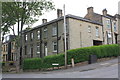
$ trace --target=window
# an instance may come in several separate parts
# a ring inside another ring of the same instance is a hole
[[[11,42],[11,49],[14,49],[14,42]]]
[[[108,38],[109,38],[113,37],[111,36],[111,32],[108,33]]]
[[[6,36],[6,41],[9,41],[10,40],[10,36]]]
[[[53,52],[57,52],[57,42],[53,42]]]
[[[27,33],[25,36],[25,41],[29,40],[28,39]]]
[[[32,32],[31,34],[30,37],[31,35],[31,40],[33,40],[34,36],[34,34]]]
[[[37,38],[39,41],[40,37],[40,31],[37,31]]]
[[[47,38],[47,28],[44,28],[44,38]]]
[[[117,31],[116,23],[114,23],[114,31]]]
[[[8,45],[6,43],[6,53],[8,50]]]
[[[40,46],[38,42],[37,47],[37,54],[40,54]]]
[[[6,45],[5,44],[3,50],[5,53],[6,49]]]
[[[99,29],[100,28],[96,27],[96,37],[99,37]]]
[[[33,45],[30,46],[31,58],[33,58]]]
[[[52,28],[53,36],[57,35],[57,27],[54,27]]]
[[[108,28],[112,27],[110,25],[110,20],[107,20],[107,28]]]
[[[25,55],[27,55],[27,46],[25,46]]]
[[[91,32],[91,26],[88,26],[88,32]]]

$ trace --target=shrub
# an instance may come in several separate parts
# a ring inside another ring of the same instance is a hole
[[[115,57],[119,55],[120,50],[120,46],[116,44],[111,44],[113,45],[105,45],[97,46],[87,47],[75,49],[69,50],[67,52],[67,64],[71,64],[71,59],[74,58],[74,62],[77,63],[85,61],[88,61],[89,59],[89,55],[97,55],[97,58],[114,57],[113,56]],[[25,59],[23,64],[23,68],[26,69],[36,69],[45,68],[49,68],[53,67],[52,64],[53,63],[58,63],[60,67],[61,66],[64,66],[64,61],[65,63],[64,59],[64,55],[65,56],[62,52],[61,54],[58,54],[46,56],[44,58],[40,59],[42,58],[39,58]]]
[[[23,67],[24,71],[26,69],[41,69],[42,67],[42,59],[40,58],[33,58],[29,59],[25,59],[23,62]]]
[[[59,63],[59,66],[63,66],[64,64],[64,54],[61,53],[61,54],[54,55],[46,56],[43,58],[43,64],[44,62],[43,67],[44,68],[49,68],[53,67],[52,64],[53,63]]]

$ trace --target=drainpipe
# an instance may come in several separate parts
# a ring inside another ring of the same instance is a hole
[[[112,41],[112,45],[113,43],[113,36],[114,32],[112,28],[112,22],[110,18],[111,27],[111,31]]]
[[[59,53],[58,49],[59,51],[58,47],[59,48],[58,38],[58,20],[56,24],[57,24],[57,54]]]
[[[40,57],[43,57],[42,52],[42,28],[40,28]]]
[[[103,25],[102,14],[101,16],[101,20],[102,26],[102,30],[103,42],[102,44],[105,44],[105,39],[104,32],[105,34]]]

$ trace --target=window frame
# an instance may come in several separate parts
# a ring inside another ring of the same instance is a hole
[[[54,26],[52,28],[52,35],[55,36],[57,35],[57,28],[58,27]]]
[[[47,27],[45,28],[44,29],[44,38],[47,38],[48,34],[47,31],[48,31]]]
[[[30,36],[31,40],[35,39],[34,38],[34,33],[32,32],[31,31]]]
[[[88,29],[88,33],[91,33],[91,26],[89,24]]]
[[[40,30],[38,30],[37,33],[37,39],[40,40],[41,39]]]
[[[37,51],[36,49],[37,53],[36,51],[37,55],[40,55],[40,44],[38,43],[36,47],[37,47]]]
[[[96,37],[99,37],[99,27],[96,27]]]
[[[28,39],[28,36],[29,35],[25,34],[25,43]]]
[[[117,29],[116,22],[114,22],[114,30],[116,33]]]
[[[107,20],[106,22],[107,24],[107,28],[111,28],[110,21],[111,20]]]
[[[57,52],[57,41],[53,41],[52,45],[53,43],[53,52]],[[55,48],[56,45],[56,50]]]

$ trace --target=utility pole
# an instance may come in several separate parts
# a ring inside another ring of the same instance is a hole
[[[64,42],[65,54],[65,67],[67,70],[67,57],[66,44],[66,22],[65,9],[65,3],[63,7],[64,15]]]
[[[2,18],[2,2],[0,0],[0,63],[2,63],[2,45],[1,34],[1,30]],[[0,80],[2,79],[2,65],[0,65]]]

